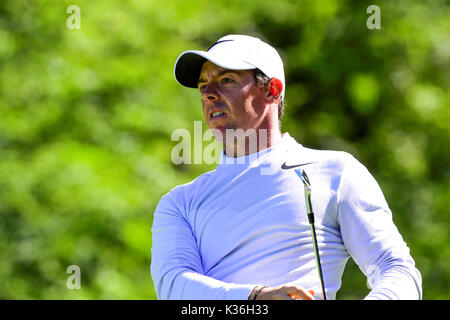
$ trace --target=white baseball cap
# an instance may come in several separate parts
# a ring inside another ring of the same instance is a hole
[[[174,71],[175,79],[182,85],[191,88],[197,88],[198,81],[203,63],[208,60],[216,65],[226,69],[235,70],[244,70],[259,69],[270,78],[274,77],[280,80],[283,84],[283,88],[281,96],[284,97],[285,87],[285,80],[283,63],[277,51],[271,46],[257,38],[244,35],[228,35],[221,38],[206,51],[189,50],[182,53],[176,60]]]

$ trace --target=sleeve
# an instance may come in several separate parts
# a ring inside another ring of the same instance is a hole
[[[362,271],[368,278],[368,284],[372,291],[364,299],[400,299],[405,300],[422,299],[422,281],[420,272],[415,268],[415,263],[410,254],[410,250],[402,238],[392,219],[392,214],[378,184],[366,168],[354,158],[350,156],[343,169],[338,194],[338,219],[344,244],[347,250]]]
[[[158,299],[193,300],[246,300],[255,286],[251,284],[236,284],[223,282],[204,275],[199,252],[191,227],[179,210],[170,195],[166,194],[160,201],[155,211],[152,229],[152,242],[151,273]]]

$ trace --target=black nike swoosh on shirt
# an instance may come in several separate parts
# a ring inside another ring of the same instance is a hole
[[[286,162],[282,164],[281,169],[288,170],[286,169],[291,169],[293,168],[302,166],[314,163],[317,163],[315,162],[310,162],[301,164],[293,165],[286,165]]]

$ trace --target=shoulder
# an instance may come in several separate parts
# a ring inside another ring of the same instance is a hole
[[[299,144],[297,148],[291,152],[288,161],[293,162],[314,163],[318,164],[321,168],[329,170],[337,174],[343,172],[346,168],[355,166],[356,165],[360,165],[360,162],[351,154],[345,151],[331,150],[322,150],[305,147]]]
[[[204,186],[209,184],[212,180],[216,174],[216,170],[213,170],[202,174],[193,180],[189,182],[176,186],[173,188],[162,197],[161,202],[163,200],[172,202],[178,205],[183,205],[183,203],[187,203],[191,201],[193,197],[201,191],[204,187]]]
[[[348,163],[356,160],[353,155],[345,151],[331,150],[322,150],[314,149],[303,147],[304,151],[319,162],[323,162],[332,165],[339,166],[343,166]]]
[[[373,175],[369,171],[367,167],[359,161],[356,157],[349,153],[344,151],[320,150],[304,148],[304,152],[307,153],[309,158],[317,162],[316,174],[331,181],[334,188],[338,195],[338,202],[344,201],[348,201],[366,206],[371,203],[381,204],[387,208],[387,205],[380,187]]]
[[[332,167],[337,169],[345,167],[348,164],[358,162],[355,157],[351,154],[345,151],[335,150],[331,150],[315,149],[303,146],[301,143],[297,142],[295,138],[288,135],[287,140],[286,146],[287,152],[287,162],[298,162],[300,161],[306,163],[313,162]]]

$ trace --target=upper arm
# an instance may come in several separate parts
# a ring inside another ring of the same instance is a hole
[[[410,255],[410,251],[394,223],[392,219],[392,214],[381,190],[377,182],[365,167],[352,157],[347,162],[343,170],[338,193],[338,217],[342,238],[346,249],[367,277],[371,277],[385,274],[394,271],[399,274],[406,274],[420,287],[420,276],[415,268],[414,261]]]
[[[165,195],[160,201],[155,211],[154,216],[152,230],[152,253],[151,272],[157,294],[159,298],[165,299],[169,298],[170,294],[173,289],[172,284],[178,274],[185,271],[193,271],[197,273],[203,273],[198,249],[191,227],[172,199],[169,195]]]

